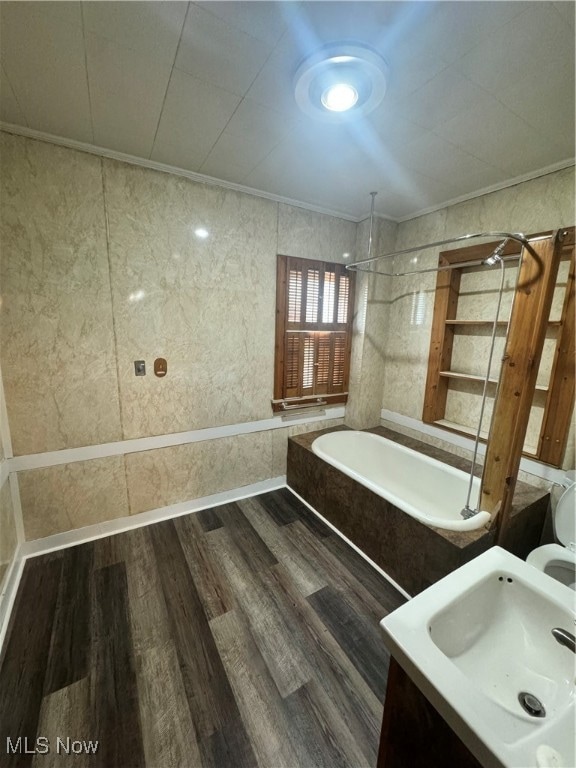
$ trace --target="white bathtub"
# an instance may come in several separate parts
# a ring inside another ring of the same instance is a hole
[[[450,530],[465,531],[481,528],[490,520],[490,514],[483,511],[466,520],[461,517],[460,513],[465,504],[468,488],[469,474],[373,433],[354,431],[337,431],[317,437],[312,444],[313,452],[328,463],[385,499],[398,508],[426,525]],[[470,507],[474,507],[477,501],[480,479],[474,478]]]

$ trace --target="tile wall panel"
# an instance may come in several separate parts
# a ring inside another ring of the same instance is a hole
[[[105,161],[106,199],[109,219],[111,269],[124,433],[125,438],[148,436],[267,418],[270,414],[274,351],[276,226],[277,206],[266,200],[111,161]],[[168,374],[162,380],[153,375],[153,360],[163,356],[168,361]],[[133,360],[146,360],[147,376],[134,376]],[[203,239],[194,234],[201,227],[209,234]]]
[[[2,298],[1,323],[2,332],[1,363],[14,452],[18,455],[63,449],[121,439],[120,418],[104,216],[100,158],[47,144],[2,133],[1,226],[2,252],[1,272]]]
[[[129,515],[124,464],[124,457],[117,456],[19,472],[18,476],[26,540],[31,540]]]
[[[126,456],[126,468],[130,502],[130,513],[134,514],[240,487],[272,477],[272,431],[267,431],[131,454]]]

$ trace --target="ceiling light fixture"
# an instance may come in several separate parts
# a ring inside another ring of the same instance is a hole
[[[367,114],[380,104],[385,95],[388,67],[383,58],[376,52],[362,45],[343,43],[327,46],[306,59],[297,70],[294,81],[295,97],[300,108],[308,115],[333,122]]]
[[[328,87],[321,96],[321,101],[325,108],[332,111],[339,112],[346,111],[354,107],[358,100],[358,93],[354,86],[347,83],[338,83]]]

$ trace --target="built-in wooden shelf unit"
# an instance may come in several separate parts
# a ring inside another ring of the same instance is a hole
[[[469,269],[467,262],[483,259],[490,255],[498,243],[494,242],[446,251],[439,254],[439,265],[457,264],[457,268],[438,272],[423,413],[423,421],[462,435],[475,435],[476,430],[465,424],[460,424],[446,417],[447,401],[451,388],[465,382],[476,388],[480,397],[485,376],[471,371],[452,369],[454,343],[459,334],[486,336],[494,324],[492,320],[457,317],[462,275]],[[574,228],[564,228],[560,260],[570,262],[566,281],[560,319],[546,320],[546,334],[556,345],[549,375],[542,375],[534,388],[538,396],[538,403],[543,412],[537,445],[524,444],[524,455],[555,466],[560,466],[565,451],[574,399],[575,334],[574,327]],[[518,254],[519,243],[509,242],[503,256]],[[488,394],[494,396],[498,379],[490,378]],[[499,320],[497,333],[502,336],[508,324],[508,320]],[[553,233],[540,233],[528,239],[542,237]],[[487,440],[487,430],[483,430],[481,440]],[[496,360],[492,370],[497,370]]]

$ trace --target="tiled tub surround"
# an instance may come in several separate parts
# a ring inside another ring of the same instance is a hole
[[[357,546],[405,590],[413,596],[494,544],[495,534],[484,529],[465,532],[450,531],[424,525],[316,456],[310,447],[317,436],[333,430],[322,430],[289,438],[287,479],[288,485]],[[514,498],[511,523],[502,546],[523,558],[539,544],[548,504],[548,493],[518,481]],[[430,456],[464,471],[469,470],[469,461],[382,427],[376,427],[370,431]]]

